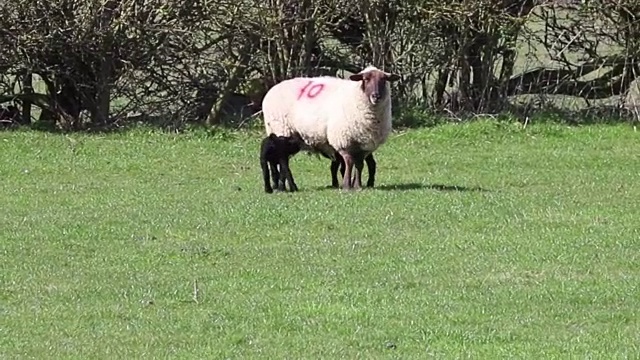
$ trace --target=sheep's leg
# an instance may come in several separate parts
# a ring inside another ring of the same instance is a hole
[[[354,156],[353,160],[355,165],[356,170],[355,174],[355,178],[352,184],[355,189],[361,189],[362,187],[362,180],[361,182],[363,167],[364,169],[364,159],[362,155],[358,153],[358,156]]]
[[[374,187],[375,178],[376,170],[376,162],[373,156],[373,153],[369,153],[365,158],[368,170],[368,176],[367,187]]]
[[[336,159],[337,160],[332,160],[330,169],[331,173],[332,187],[334,188],[338,188],[339,184],[337,176],[338,169],[340,166],[340,161]],[[343,165],[342,171],[344,174],[344,167]]]
[[[286,179],[287,180],[289,184],[289,188],[290,192],[294,192],[299,190],[293,178],[289,165],[289,159],[287,158],[283,158],[285,159],[281,159],[281,166],[282,174],[284,174],[283,179],[283,185],[284,183],[284,179]]]
[[[340,163],[340,168],[341,176],[344,177],[345,171],[345,164],[344,159],[340,156],[338,159],[340,160],[339,165]]]
[[[343,178],[343,183],[342,188],[348,190],[352,188],[352,183],[351,179],[353,166],[354,165],[352,155],[345,150],[340,150],[339,152],[342,157],[345,164],[345,172]]]
[[[266,159],[261,159],[261,165],[263,176],[264,184],[264,188],[265,192],[270,193],[274,192],[270,184],[271,179],[270,178],[269,169],[269,165]]]

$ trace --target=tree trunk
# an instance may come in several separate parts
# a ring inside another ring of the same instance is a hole
[[[442,109],[444,108],[444,93],[449,79],[450,71],[446,68],[441,68],[438,73],[437,79],[433,89],[433,96],[434,104],[437,108]]]
[[[21,125],[31,125],[31,118],[32,102],[25,98],[22,102],[22,112],[20,122]],[[22,90],[24,94],[29,95],[33,94],[33,75],[31,71],[25,71],[22,78]]]
[[[208,118],[212,112],[218,93],[218,89],[214,85],[207,83],[201,84],[201,85],[196,94],[194,103],[196,107],[194,110],[187,115],[187,121],[202,124],[206,123]]]
[[[101,63],[100,70],[98,77],[98,81],[96,85],[97,89],[95,113],[93,114],[92,123],[97,124],[107,124],[109,119],[112,81],[113,65],[113,59],[110,51],[107,51],[104,58]]]
[[[95,87],[96,91],[95,100],[95,110],[92,114],[92,122],[95,124],[107,124],[110,110],[111,91],[114,67],[113,52],[113,38],[109,28],[115,11],[120,4],[120,0],[108,0],[105,4],[100,19],[100,28],[104,33],[105,39],[102,51],[103,55],[97,73]]]
[[[236,89],[239,84],[240,80],[243,76],[250,59],[251,42],[247,42],[240,50],[240,57],[222,91],[222,94],[208,120],[207,126],[215,125],[219,125],[221,121],[223,112],[222,109],[225,103],[227,103],[232,92]]]

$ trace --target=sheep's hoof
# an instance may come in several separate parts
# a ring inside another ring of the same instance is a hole
[[[271,188],[266,188],[264,189],[266,193],[273,193],[273,189]]]

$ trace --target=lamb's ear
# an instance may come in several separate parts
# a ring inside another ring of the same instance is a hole
[[[361,81],[363,78],[363,74],[359,73],[355,74],[353,74],[349,76],[349,79],[353,81]]]
[[[390,82],[392,82],[396,81],[400,79],[400,76],[398,74],[386,73],[386,80]]]
[[[273,134],[275,133],[270,133],[269,136],[270,139],[275,141],[276,139],[277,141],[277,135]]]

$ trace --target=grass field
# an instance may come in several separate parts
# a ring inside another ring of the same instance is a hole
[[[238,133],[214,137],[198,131],[177,135],[142,129],[113,135],[61,135],[25,131],[0,133],[0,237],[0,357],[7,359],[224,358],[323,359],[388,358],[414,359],[435,358],[625,358],[640,354],[640,233],[639,134],[626,125],[577,127],[533,123],[525,129],[516,124],[481,121],[469,124],[441,126],[397,134],[377,153],[378,167],[377,188],[351,193],[325,188],[330,182],[328,161],[300,154],[291,163],[300,193],[263,193],[257,154],[258,134]]]

